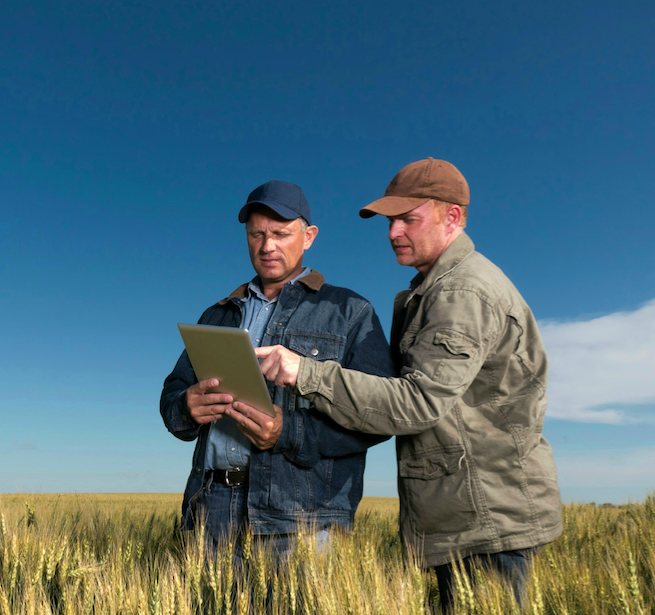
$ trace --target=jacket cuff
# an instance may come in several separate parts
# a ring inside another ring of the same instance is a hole
[[[324,363],[303,357],[302,356],[300,363],[296,386],[295,388],[299,395],[304,396],[313,393],[319,392],[320,385],[323,371]]]
[[[175,431],[184,431],[196,429],[200,427],[193,419],[190,414],[186,401],[186,389],[183,389],[178,395],[174,403],[176,411],[172,413],[172,425]]]

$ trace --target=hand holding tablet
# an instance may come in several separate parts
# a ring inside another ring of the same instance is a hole
[[[273,417],[277,416],[247,330],[228,327],[180,323],[178,326],[193,368],[199,381],[216,377],[220,382],[216,392],[231,394],[235,400],[244,402]]]

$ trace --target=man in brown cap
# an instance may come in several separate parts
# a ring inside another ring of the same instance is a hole
[[[555,539],[562,531],[560,498],[551,448],[542,434],[546,400],[547,358],[534,316],[518,291],[502,271],[478,252],[464,230],[470,191],[462,174],[449,162],[427,158],[404,167],[389,184],[385,196],[360,210],[362,218],[380,214],[390,219],[389,238],[399,264],[414,267],[420,272],[395,300],[391,344],[400,377],[385,379],[346,369],[335,362],[318,362],[299,356],[279,346],[257,349],[265,376],[279,386],[290,386],[338,423],[352,430],[397,436],[401,534],[404,546],[419,554],[425,567],[435,567],[444,609],[451,609],[453,560],[459,558],[468,572],[475,562],[506,574],[518,599],[522,598],[531,558],[539,546]]]

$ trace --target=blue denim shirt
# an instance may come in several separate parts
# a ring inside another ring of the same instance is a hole
[[[249,466],[250,458],[251,442],[242,432],[235,421],[228,416],[211,423],[208,436],[206,468],[224,470],[237,468],[244,469]],[[279,295],[270,300],[261,292],[258,275],[248,285],[246,296],[240,299],[242,316],[240,325],[241,329],[248,329],[253,346],[259,347],[274,311]],[[310,269],[306,266],[301,273],[289,282],[292,284],[298,279],[310,273]]]
[[[283,410],[282,432],[274,448],[269,450],[251,449],[248,496],[248,518],[254,534],[279,534],[294,532],[298,523],[311,523],[318,529],[334,524],[349,527],[362,494],[366,449],[387,438],[346,430],[314,409],[311,403],[297,396],[291,388],[279,388],[268,382],[272,401]],[[350,290],[326,284],[319,273],[313,271],[308,275],[284,286],[262,340],[262,346],[281,344],[297,353],[320,361],[333,360],[349,368],[385,377],[395,375],[388,344],[373,308],[364,298]],[[208,425],[200,426],[193,421],[186,405],[186,389],[197,381],[185,350],[164,384],[160,406],[162,417],[169,431],[182,440],[197,441],[183,503],[183,515],[188,523],[195,496],[201,493],[205,466]],[[246,283],[225,299],[207,309],[198,321],[202,324],[239,327],[241,320],[240,299],[246,295]]]

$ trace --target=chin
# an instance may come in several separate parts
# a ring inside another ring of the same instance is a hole
[[[277,266],[268,266],[260,264],[258,268],[256,268],[257,273],[262,277],[276,277],[281,274]]]

